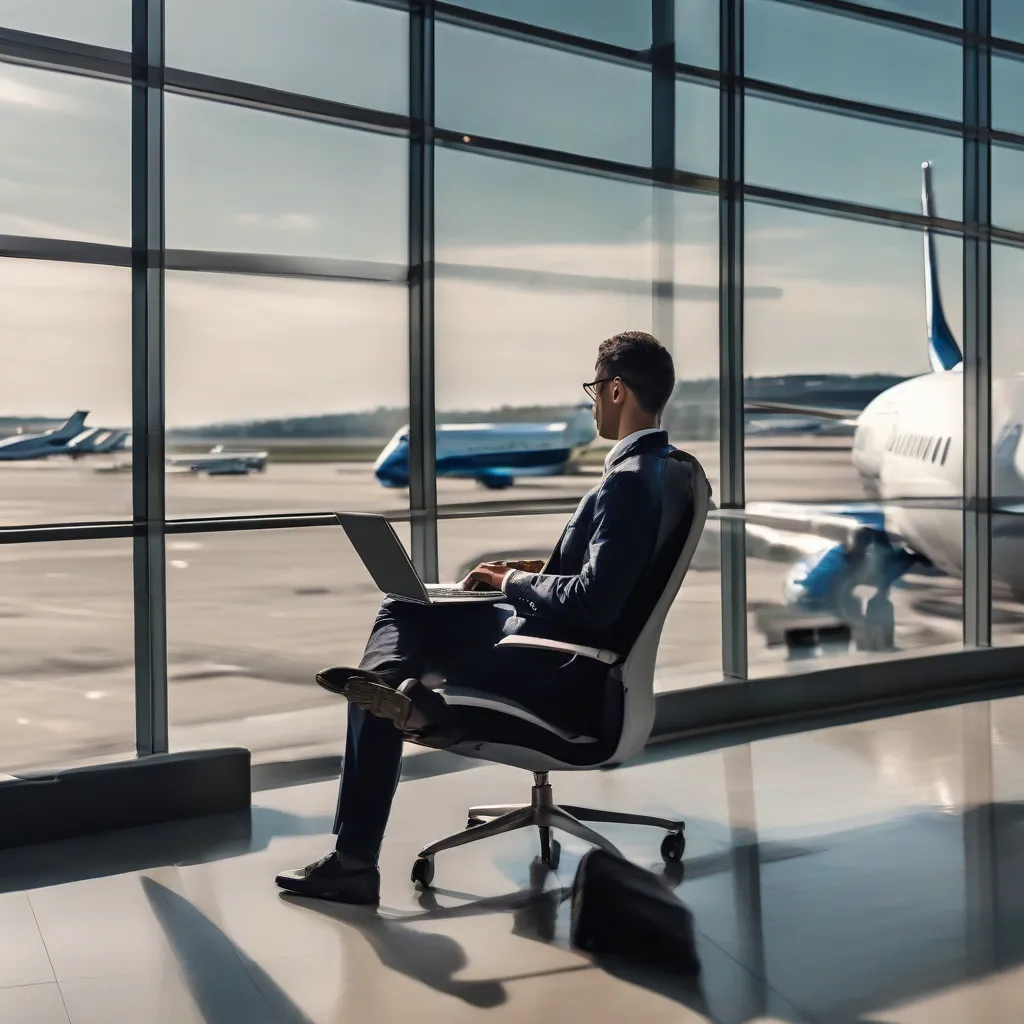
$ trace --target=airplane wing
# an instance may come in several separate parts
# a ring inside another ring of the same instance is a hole
[[[803,416],[840,422],[849,426],[856,426],[859,414],[855,410],[801,405],[797,404],[766,401],[749,401],[745,401],[745,411],[755,411]]]
[[[902,539],[887,528],[884,512],[880,506],[868,504],[815,506],[775,503],[752,503],[743,509],[716,510],[710,516],[723,520],[740,520],[755,528],[792,533],[807,537],[819,538],[823,541],[849,546],[865,530],[884,535],[894,543],[900,543]]]

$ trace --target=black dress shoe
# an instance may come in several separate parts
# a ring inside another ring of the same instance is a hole
[[[276,884],[283,889],[298,895],[318,898],[346,904],[376,905],[379,901],[380,875],[376,865],[349,864],[342,863],[337,852],[333,851],[322,859],[302,868],[283,871],[276,876]]]
[[[340,696],[348,697],[348,685],[350,680],[372,681],[384,685],[383,680],[375,673],[357,668],[342,666],[337,666],[323,669],[315,675],[315,679],[318,685],[330,692]]]
[[[344,667],[337,667],[321,670],[316,677],[317,683],[324,688],[339,695],[368,713],[391,722],[407,739],[443,749],[459,740],[462,735],[454,713],[441,696],[415,678],[407,679],[397,689],[372,672]]]

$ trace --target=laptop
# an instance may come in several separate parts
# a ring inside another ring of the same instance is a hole
[[[383,515],[363,513],[335,513],[337,520],[345,531],[379,590],[388,596],[420,604],[493,603],[507,599],[500,590],[466,590],[456,584],[426,584],[421,580],[404,547],[388,520]]]

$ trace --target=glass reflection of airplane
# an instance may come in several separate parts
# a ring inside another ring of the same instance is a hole
[[[436,429],[436,476],[472,478],[492,490],[511,487],[517,477],[559,475],[564,473],[573,454],[590,444],[597,436],[590,405],[585,405],[565,421],[532,423],[507,422],[468,424],[459,423],[439,424]],[[377,480],[386,487],[406,487],[409,483],[409,427],[402,427],[378,456],[373,469]]]
[[[0,461],[19,461],[41,459],[59,455],[75,458],[87,455],[122,451],[126,446],[129,435],[128,430],[101,428],[84,428],[88,411],[77,411],[61,426],[41,433],[33,434],[19,433],[0,441]]]
[[[961,511],[954,507],[962,495],[964,429],[962,355],[942,309],[933,233],[926,228],[924,242],[927,339],[932,372],[896,384],[873,399],[862,412],[769,402],[747,402],[747,409],[844,421],[855,428],[852,459],[868,498],[900,504],[830,506],[758,505],[720,515],[743,519],[757,530],[791,531],[820,538],[824,543],[792,569],[783,587],[787,606],[801,612],[833,614],[850,625],[860,649],[883,650],[893,647],[894,615],[889,590],[913,566],[931,566],[957,578],[963,574],[963,528]],[[992,493],[1024,503],[1024,374],[993,382],[992,417],[994,441]],[[1006,526],[993,526],[993,573],[1024,601],[1024,533],[1009,514]],[[925,216],[934,216],[930,163],[923,164],[922,204]],[[854,589],[864,585],[875,591],[863,606]]]

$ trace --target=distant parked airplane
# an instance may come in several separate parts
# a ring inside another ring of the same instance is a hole
[[[586,405],[566,421],[524,423],[508,422],[465,424],[439,424],[436,429],[436,476],[472,478],[490,489],[503,489],[513,485],[517,477],[558,475],[563,474],[572,455],[596,439],[596,430],[590,406]],[[409,429],[403,426],[378,456],[374,469],[377,480],[386,487],[406,487],[409,483]]]
[[[263,451],[252,451],[230,452],[225,450],[223,445],[217,445],[207,453],[202,453],[169,457],[166,461],[167,467],[186,469],[194,473],[204,472],[211,476],[216,475],[248,475],[251,471],[265,472],[269,452]]]
[[[62,426],[39,434],[19,434],[0,440],[0,461],[16,461],[40,459],[62,454],[69,454],[70,445],[77,438],[92,431],[83,431],[84,423],[89,411],[79,411],[75,412]]]

